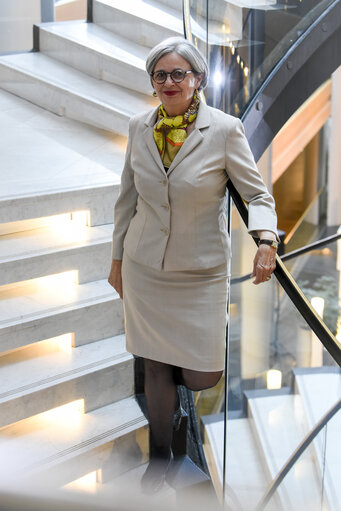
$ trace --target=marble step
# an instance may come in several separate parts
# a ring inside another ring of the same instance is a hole
[[[72,270],[78,270],[78,283],[104,279],[108,276],[111,263],[111,245],[113,225],[109,224],[97,227],[75,226],[71,224],[75,223],[71,220],[53,227],[44,227],[37,229],[0,236],[0,286],[7,284],[36,278]]]
[[[125,339],[123,334],[112,338],[105,339],[82,346],[66,349],[58,344],[58,338],[52,342],[46,341],[0,357],[0,379],[1,383],[0,398],[0,428],[10,424],[57,407],[78,399],[84,399],[84,407],[86,412],[128,397],[133,394],[133,357],[125,351]]]
[[[51,276],[26,282],[4,286],[0,290],[0,352],[4,352],[61,335],[74,332],[76,346],[77,346],[123,333],[123,314],[121,301],[118,295],[105,279],[78,285],[71,280],[74,278],[73,271],[59,276]]]
[[[98,470],[110,460],[121,463],[122,473],[126,465],[135,466],[141,464],[141,451],[137,442],[147,423],[134,397],[124,399],[84,414],[75,411],[63,416],[49,412],[28,418],[0,430],[0,448],[1,458],[7,462],[2,463],[0,469],[0,488],[15,489],[20,481],[20,487],[23,492],[26,484],[30,491],[34,488],[44,490],[56,489],[73,481],[93,471]]]
[[[90,210],[89,225],[101,225],[113,222],[113,206],[117,195],[120,182],[120,175],[123,167],[126,137],[113,134],[103,130],[62,117],[43,109],[0,88],[0,143],[1,161],[0,184],[0,224],[8,223],[54,215],[80,210]],[[3,225],[0,225],[0,233],[4,233]],[[4,232],[12,232],[10,227]],[[18,139],[20,143],[20,152],[18,148]],[[35,225],[27,226],[31,230]]]
[[[120,134],[126,135],[128,131],[128,122],[131,116],[155,105],[155,99],[146,95],[112,84],[98,80],[53,59],[39,52],[17,54],[0,57],[0,87],[56,114],[80,121],[88,124]]]
[[[262,459],[248,419],[242,418],[238,419],[230,419],[227,424],[227,464],[226,468],[227,494],[226,502],[233,509],[244,511],[254,508],[254,504],[258,502],[265,492],[268,484]],[[202,417],[204,428],[204,447],[206,458],[217,494],[222,492],[223,474],[224,436],[224,423],[222,414],[215,416]]]
[[[299,395],[285,394],[279,395],[266,391],[247,391],[249,417],[259,448],[262,452],[268,476],[272,481],[309,431],[301,398]],[[280,486],[276,494],[278,501],[278,509],[289,511],[300,509],[308,509],[312,511],[320,510],[320,481],[317,475],[314,457],[311,450],[307,450],[296,463],[294,468],[289,472]],[[265,395],[258,398],[260,392]]]
[[[145,47],[151,48],[163,40],[168,37],[177,36],[183,37],[183,23],[181,13],[165,5],[161,5],[157,2],[137,0],[126,0],[123,2],[120,0],[94,0],[93,5],[93,21],[97,24],[117,34]]]
[[[47,23],[39,25],[39,50],[46,55],[64,63],[92,77],[119,85],[142,93],[151,95],[152,87],[145,69],[145,63],[149,50],[107,30],[93,23],[88,23],[80,21],[73,21],[69,22]]]
[[[328,366],[316,368],[300,368],[294,369],[296,390],[301,396],[310,431],[318,421],[341,399],[341,368]],[[335,510],[340,509],[341,497],[340,477],[341,463],[341,446],[340,442],[341,420],[341,410],[328,422],[327,429],[322,430],[313,442],[313,447],[317,462],[317,468],[320,478],[325,469],[325,475],[324,479],[325,485],[324,491],[329,504],[329,508]]]
[[[13,194],[0,195],[0,224],[22,221],[28,219],[40,218],[77,211],[89,211],[89,225],[94,226],[106,224],[112,224],[113,218],[113,208],[118,195],[119,189],[120,178],[111,175],[107,183],[96,183],[96,179],[93,179],[94,185],[79,182],[79,178],[71,178],[68,180],[62,180],[58,187],[58,179],[55,179],[53,183],[42,180],[38,183],[34,183],[31,190],[26,193],[19,190]],[[5,232],[11,232],[10,227]]]

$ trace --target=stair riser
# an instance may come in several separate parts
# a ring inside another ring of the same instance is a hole
[[[131,396],[133,393],[133,362],[130,356],[125,356],[122,362],[112,363],[112,366],[102,368],[77,377],[77,375],[71,380],[53,384],[46,388],[14,398],[9,397],[2,399],[0,394],[0,427],[5,426],[40,413],[82,398],[85,398],[85,412],[95,409]]]
[[[121,334],[124,330],[122,304],[119,298],[105,300],[78,308],[70,308],[62,312],[48,316],[30,320],[26,318],[22,323],[0,328],[0,352],[4,352],[28,345],[38,341],[48,339],[71,332],[75,332],[75,345],[77,346]]]
[[[104,28],[129,39],[138,44],[151,48],[166,38],[174,36],[183,36],[183,32],[179,26],[179,32],[168,29],[157,24],[158,20],[155,20],[155,23],[143,20],[142,20],[131,14],[117,10],[112,7],[94,1],[94,22]]]
[[[105,55],[90,49],[74,42],[40,29],[40,51],[46,55],[52,58],[62,62],[92,77],[126,87],[139,92],[147,94],[151,94],[152,88],[144,67],[138,68],[120,60]]]
[[[127,135],[128,129],[129,116],[110,107],[81,96],[50,83],[38,79],[16,69],[5,66],[0,64],[0,87],[10,92],[58,115],[63,116],[123,135]]]
[[[91,246],[79,247],[72,249],[46,254],[39,255],[35,257],[26,258],[3,263],[0,262],[0,285],[8,284],[73,270],[78,270],[78,280],[79,284],[104,279],[108,277],[111,263],[111,240]]]
[[[109,224],[113,222],[113,208],[117,198],[119,189],[119,184],[108,184],[107,186],[90,189],[64,191],[48,194],[43,194],[29,197],[11,198],[0,201],[0,223],[5,223],[66,213],[73,211],[86,210],[90,210],[90,226]]]

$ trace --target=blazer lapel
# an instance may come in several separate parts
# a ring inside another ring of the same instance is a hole
[[[203,141],[204,135],[200,130],[207,127],[210,125],[210,115],[209,108],[206,104],[201,102],[199,108],[197,117],[195,123],[195,128],[191,134],[187,138],[172,162],[167,174],[169,175],[199,144]]]
[[[153,132],[157,114],[159,107],[153,109],[146,119],[144,124],[145,124],[143,131],[143,137],[146,144],[155,162],[162,172],[165,174],[164,167],[159,153],[155,142]]]
[[[195,124],[195,128],[185,141],[183,145],[175,157],[167,173],[168,176],[181,161],[189,154],[201,143],[204,138],[204,134],[200,131],[210,125],[210,113],[209,108],[205,103],[201,102]],[[154,127],[159,106],[157,107],[152,110],[144,122],[145,126],[143,132],[143,134],[146,145],[159,169],[165,174],[164,167],[154,139],[153,132]]]

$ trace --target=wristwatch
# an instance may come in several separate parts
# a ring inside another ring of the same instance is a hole
[[[264,239],[260,239],[258,242],[258,246],[262,245],[260,244],[265,244],[270,246],[276,249],[278,248],[279,244],[279,242],[275,240]]]

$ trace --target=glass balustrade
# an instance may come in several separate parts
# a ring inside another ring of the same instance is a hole
[[[341,414],[340,410],[328,420],[323,428],[302,453],[278,487],[273,495],[262,508],[266,511],[276,508],[279,502],[285,503],[285,509],[308,509],[312,511],[332,511],[338,509],[341,497],[340,487],[338,483],[340,470],[340,450],[338,438],[341,425]],[[340,393],[340,384],[336,390]],[[316,418],[320,415],[316,412]]]
[[[240,225],[232,231],[233,252],[239,255],[233,259],[230,293],[230,306],[227,403],[225,397],[224,380],[214,389],[197,394],[197,407],[201,419],[205,453],[217,493],[222,496],[224,489],[227,509],[252,510],[287,460],[326,411],[337,402],[341,393],[341,373],[335,362],[309,327],[274,277],[267,283],[255,286],[251,279],[242,278],[252,271],[252,260],[257,248],[244,227]],[[337,266],[337,242],[297,258],[292,271],[316,310],[322,316],[332,332],[339,337],[340,305],[339,290],[340,270]],[[306,509],[328,509],[336,511],[337,507],[316,507],[321,500],[321,487],[320,466],[315,454],[317,439],[290,472],[278,493],[268,505],[268,509]],[[327,477],[326,487],[335,488],[334,473]],[[333,471],[341,469],[340,458],[333,457]],[[333,498],[325,495],[324,500]]]
[[[332,4],[332,0],[317,1],[312,0],[235,0],[189,0],[190,21],[193,40],[207,58],[211,74],[206,93],[207,103],[241,118],[250,100],[289,49],[320,14]]]
[[[232,212],[232,249],[233,253],[229,312],[227,374],[215,388],[196,394],[197,413],[200,421],[205,453],[215,489],[227,508],[240,511],[255,509],[269,486],[295,450],[314,427],[324,413],[338,401],[341,388],[340,369],[312,331],[274,277],[268,283],[256,286],[245,275],[251,272],[256,246],[236,213]],[[243,117],[251,100],[286,53],[319,16],[331,5],[333,1],[263,0],[188,0],[192,40],[206,56],[210,70],[210,80],[205,93],[207,103],[235,116]],[[268,503],[266,509],[314,509],[336,510],[339,500],[334,474],[341,469],[340,456],[334,455],[331,446],[337,442],[335,435],[340,413],[331,420],[299,458]],[[288,261],[287,265],[317,312],[325,321],[334,335],[340,340],[340,268],[340,251],[336,243]],[[285,248],[291,250],[319,238],[324,225],[325,197],[326,191],[321,171],[315,197],[304,209],[302,215],[293,227]],[[327,471],[328,457],[333,470]]]

